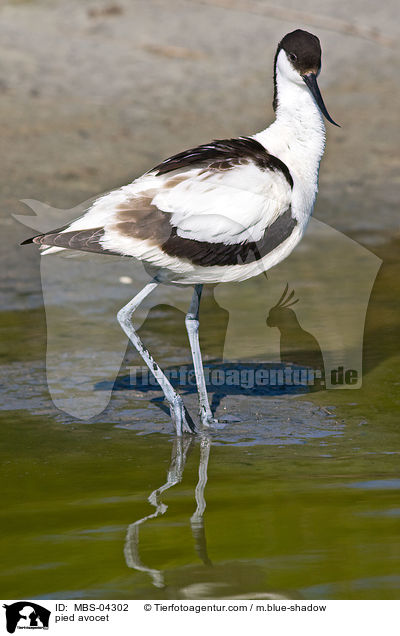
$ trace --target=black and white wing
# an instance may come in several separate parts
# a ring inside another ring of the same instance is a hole
[[[74,249],[135,257],[150,264],[180,272],[194,266],[206,267],[243,264],[259,259],[282,243],[292,232],[296,224],[290,210],[293,181],[287,166],[271,154],[255,139],[246,136],[234,139],[214,141],[172,156],[132,183],[99,198],[81,218],[58,230],[37,236],[29,240],[46,247],[43,253],[50,253],[59,249]]]

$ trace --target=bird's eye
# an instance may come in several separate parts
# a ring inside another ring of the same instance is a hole
[[[292,62],[298,61],[297,60],[297,55],[293,53],[289,53],[289,57]]]

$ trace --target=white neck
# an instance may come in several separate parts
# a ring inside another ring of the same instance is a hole
[[[319,164],[325,148],[325,127],[323,117],[309,90],[302,80],[296,82],[285,73],[285,69],[281,70],[282,62],[277,64],[276,75],[277,100],[276,119],[271,126],[257,134],[255,138],[272,154],[276,156],[287,165],[293,178],[295,190],[300,188],[310,207],[311,212],[318,186],[318,178]]]

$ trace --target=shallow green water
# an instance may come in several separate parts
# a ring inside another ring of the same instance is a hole
[[[225,597],[304,598],[398,598],[400,589],[400,490],[398,418],[399,414],[398,299],[398,244],[386,245],[380,249],[385,261],[375,283],[365,324],[363,389],[353,391],[319,391],[301,396],[226,395],[218,408],[241,414],[242,421],[210,436],[177,443],[168,431],[168,420],[155,400],[159,392],[116,391],[105,413],[86,423],[58,412],[50,402],[43,372],[45,335],[42,310],[1,313],[4,400],[0,414],[2,437],[1,464],[2,502],[1,595],[5,598],[221,598]],[[164,366],[189,361],[185,336],[175,328],[179,310],[160,306],[146,321],[141,332]],[[220,355],[217,335],[226,329],[227,312],[215,312],[214,300],[206,298],[203,310],[205,358]],[[201,467],[204,488],[194,494]],[[132,352],[127,352],[127,363],[137,362]],[[184,397],[192,407],[194,394]],[[119,375],[126,375],[125,362]],[[169,481],[167,489],[156,491]]]
[[[377,436],[369,425],[347,427],[344,436],[330,443],[312,443],[278,448],[262,446],[248,448],[213,444],[210,454],[203,539],[192,535],[190,519],[196,507],[194,495],[199,461],[199,441],[192,442],[182,482],[164,493],[161,500],[169,507],[163,516],[145,521],[139,528],[139,541],[128,549],[138,553],[143,571],[128,566],[124,551],[129,525],[155,511],[146,500],[151,491],[165,483],[173,442],[163,435],[137,436],[105,424],[66,429],[39,418],[17,413],[2,424],[8,440],[2,472],[8,494],[2,520],[4,553],[2,557],[2,593],[5,597],[104,598],[203,598],[260,594],[296,598],[397,598],[399,590],[400,547],[398,537],[400,515],[398,453],[391,453],[390,429],[385,443],[385,430]]]

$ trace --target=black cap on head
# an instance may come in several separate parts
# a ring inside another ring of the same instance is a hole
[[[278,46],[277,55],[282,48],[286,53],[294,68],[302,75],[308,72],[318,73],[321,65],[321,48],[319,39],[314,34],[298,29],[284,36]]]

